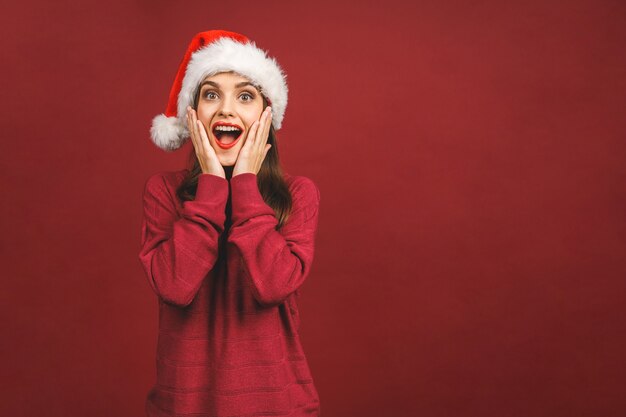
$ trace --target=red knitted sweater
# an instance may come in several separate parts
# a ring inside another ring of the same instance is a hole
[[[257,185],[257,175],[250,173],[239,174],[229,180],[210,174],[200,174],[195,200],[181,203],[175,193],[186,171],[156,173],[147,180],[143,198],[142,245],[139,256],[149,282],[159,300],[159,333],[156,352],[157,380],[146,399],[147,416],[233,417],[238,416],[320,416],[319,398],[298,334],[300,322],[297,303],[298,290],[309,273],[313,259],[319,209],[320,190],[308,177],[284,175],[294,199],[291,215],[281,230],[274,230],[278,223],[273,209],[264,202]]]

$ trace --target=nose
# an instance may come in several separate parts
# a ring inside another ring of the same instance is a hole
[[[222,100],[220,108],[218,110],[218,115],[227,117],[230,116],[234,116],[234,107],[230,99],[224,99],[226,100]]]

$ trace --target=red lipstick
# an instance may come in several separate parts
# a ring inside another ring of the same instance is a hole
[[[224,122],[216,122],[212,127],[211,132],[214,137],[217,144],[220,148],[225,149],[229,149],[236,145],[239,140],[243,135],[243,128],[236,124]],[[217,135],[215,129],[219,126],[228,126],[236,128],[239,132],[238,135],[232,143],[226,144],[220,142]]]

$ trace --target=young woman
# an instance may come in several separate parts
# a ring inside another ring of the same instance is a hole
[[[319,210],[319,189],[310,178],[283,173],[279,163],[276,131],[280,128],[287,102],[286,77],[276,62],[243,35],[220,30],[199,33],[192,40],[182,61],[172,88],[167,111],[153,120],[151,136],[156,145],[167,151],[178,149],[189,137],[193,145],[189,168],[171,172],[163,171],[151,176],[146,182],[143,200],[142,244],[139,257],[150,284],[159,299],[159,333],[156,356],[157,380],[147,397],[146,410],[148,416],[320,416],[319,398],[299,337],[298,291],[308,275],[312,265]]]

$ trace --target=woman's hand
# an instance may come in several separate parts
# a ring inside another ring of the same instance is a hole
[[[268,106],[263,112],[258,120],[253,123],[246,136],[245,141],[238,155],[232,176],[248,172],[256,174],[258,173],[268,151],[272,145],[267,143],[272,118],[271,107]]]
[[[212,174],[224,178],[226,177],[225,172],[211,144],[205,128],[201,121],[198,121],[196,111],[189,106],[187,108],[187,117],[188,127],[195,150],[201,169],[204,174]]]

